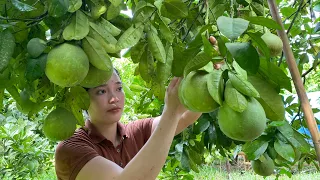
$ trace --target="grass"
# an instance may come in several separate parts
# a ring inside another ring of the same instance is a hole
[[[202,166],[199,173],[193,173],[195,172],[190,173],[193,174],[195,178],[193,179],[198,180],[224,180],[228,179],[228,176],[227,172],[222,168],[218,168],[213,166],[207,165],[203,165],[205,166]],[[265,180],[263,179],[265,178],[256,174],[251,170],[246,171],[232,170],[231,171],[229,176],[230,178],[229,179],[234,180]],[[280,180],[307,180],[320,179],[320,173],[301,173],[299,174],[295,174],[290,178],[284,175],[279,177]],[[273,175],[266,178],[265,179],[268,180],[272,180],[276,179],[276,175]]]
[[[227,171],[226,171],[224,166],[210,165],[204,165],[199,168],[200,173],[190,172],[194,176],[194,180],[227,180],[228,176]],[[238,169],[234,168],[232,168],[229,177],[230,180],[264,180],[264,179],[263,177],[256,174],[250,169],[246,171],[242,171]],[[290,178],[285,175],[279,177],[280,180],[309,180],[320,179],[320,173],[316,173],[312,172],[313,173],[299,173],[295,174]],[[34,179],[35,180],[55,180],[57,179],[55,174],[54,167],[51,170],[45,173]],[[267,180],[272,180],[276,179],[276,175],[273,175],[266,178],[265,179]]]

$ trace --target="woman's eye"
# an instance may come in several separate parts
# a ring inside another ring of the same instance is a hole
[[[122,91],[122,87],[120,87],[119,86],[118,91]]]
[[[103,90],[98,90],[97,94],[100,94],[98,95],[103,94],[107,91]]]

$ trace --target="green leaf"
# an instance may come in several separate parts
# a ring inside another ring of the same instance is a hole
[[[8,66],[10,59],[11,59],[15,49],[16,44],[15,43],[15,39],[11,32],[7,29],[1,32],[0,33],[0,52],[1,56],[0,57],[0,72],[1,72]]]
[[[120,5],[122,1],[123,0],[109,0],[113,6],[114,5],[116,7]]]
[[[183,150],[181,154],[181,160],[180,158],[181,167],[188,172],[189,172],[191,168],[190,167],[189,158],[187,153],[184,147]]]
[[[217,24],[220,31],[220,32],[228,38],[232,40],[236,39],[247,30],[249,23],[249,21],[239,18],[231,18],[223,16],[220,16],[217,20]]]
[[[287,175],[290,179],[292,176],[292,175],[291,171],[288,170],[284,168],[281,168],[279,172],[279,175]]]
[[[233,87],[243,94],[249,96],[254,97],[258,97],[260,96],[258,91],[255,88],[250,82],[246,80],[241,78],[242,77],[229,71],[228,74],[229,79],[231,82]]]
[[[281,30],[282,29],[280,25],[275,21],[273,19],[262,17],[264,16],[257,16],[253,17],[246,17],[246,21],[247,19],[250,23],[255,24],[261,25],[266,27],[269,28]]]
[[[260,98],[257,98],[257,99],[265,110],[266,116],[268,119],[277,121],[280,120],[284,120],[285,116],[285,111],[283,102],[281,97],[269,83],[260,78],[256,76],[249,76],[248,79],[250,83],[252,83],[255,88],[256,88],[260,95]]]
[[[140,39],[142,37],[144,26],[142,23],[136,23],[138,24],[134,24],[123,33],[118,40],[117,44],[116,45],[121,49],[128,48],[135,45]]]
[[[208,90],[211,96],[218,104],[222,105],[223,101],[224,84],[223,75],[222,76],[223,71],[219,70],[212,70],[214,71],[210,72],[209,77],[207,80],[207,82]]]
[[[209,56],[203,51],[202,51],[199,53],[192,59],[188,63],[185,67],[184,72],[184,76],[186,77],[190,72],[198,69],[204,66],[209,63],[211,59],[210,56]]]
[[[0,90],[0,109],[4,109],[3,108],[4,103],[3,105],[4,96],[4,90],[2,87]],[[0,120],[0,122],[1,122],[1,121]]]
[[[94,31],[92,32],[97,32],[103,39],[107,43],[112,44],[116,44],[117,42],[117,41],[108,30],[105,26],[102,26],[92,22],[89,22],[90,26]],[[94,34],[90,34],[88,35],[92,35],[94,39],[96,39]]]
[[[292,92],[292,90],[291,79],[284,73],[282,69],[281,69],[276,65],[275,64],[268,61],[264,58],[261,58],[260,60],[259,73],[263,74],[263,75],[278,85],[280,88],[284,88],[291,92]]]
[[[247,80],[247,72],[239,66],[239,65],[235,60],[234,62],[233,60],[232,65],[236,72],[239,76],[241,78]]]
[[[295,14],[296,8],[290,7],[284,7],[280,9],[280,11],[284,17],[288,17],[292,15],[294,12]]]
[[[264,7],[260,4],[256,2],[251,2],[250,5],[255,13],[256,13],[257,16],[263,16],[264,15],[263,11],[264,13]]]
[[[174,38],[174,36],[170,29],[169,28],[165,20],[166,18],[169,22],[170,20],[170,19],[163,17],[162,16],[158,14],[158,16],[160,20],[158,21],[159,25],[159,29],[161,33],[164,38],[165,39],[169,42],[172,42]]]
[[[152,77],[153,77],[154,71],[154,60],[152,54],[149,49],[147,45],[141,57],[139,64],[139,69],[140,75],[146,82],[150,82]]]
[[[140,60],[143,53],[144,53],[145,49],[145,48],[147,44],[142,42],[138,42],[137,44],[132,47],[130,51],[131,59],[133,62],[134,63],[139,63]]]
[[[235,111],[239,112],[243,112],[247,107],[248,103],[245,97],[233,87],[230,81],[228,80],[226,83],[225,91],[224,93],[225,101],[228,105],[229,107]]]
[[[294,162],[295,157],[295,153],[293,147],[291,145],[284,142],[278,139],[274,142],[274,147],[276,151],[279,155],[285,159],[290,162]]]
[[[314,5],[313,9],[314,11],[319,12],[320,12],[320,2],[318,2]]]
[[[158,36],[157,36],[158,35],[151,30],[147,32],[147,39],[150,50],[157,61],[164,63],[166,63],[166,53],[163,45],[160,39]]]
[[[200,165],[202,164],[202,159],[200,154],[189,147],[187,149],[188,155],[190,160],[192,160],[195,164]]]
[[[72,12],[71,13],[75,12],[80,9],[80,8],[82,5],[82,0],[69,0],[69,5],[68,12]]]
[[[48,1],[49,5],[48,10],[49,15],[53,17],[60,17],[67,13],[67,12],[69,8],[69,0],[50,0],[52,1]]]
[[[207,118],[202,117],[202,119],[201,117],[198,121],[197,119],[197,123],[194,125],[193,130],[195,134],[199,134],[203,132],[208,129],[208,128],[210,124],[210,123]]]
[[[47,60],[47,54],[45,54],[36,59],[29,59],[27,62],[25,76],[28,81],[31,82],[41,77],[45,74],[45,68]]]
[[[262,139],[258,138],[258,139],[251,142],[249,142],[245,143],[242,150],[247,156],[248,160],[255,160],[259,158],[266,150],[268,146],[268,141],[266,141]]]
[[[247,32],[249,33],[246,33],[250,36],[253,41],[257,43],[259,49],[262,49],[260,50],[264,53],[263,54],[266,58],[267,59],[271,58],[270,57],[270,50],[264,40],[261,38],[262,34],[258,32],[256,33]]]
[[[82,41],[82,47],[84,51],[87,55],[91,64],[97,68],[102,70],[109,71],[113,68],[111,60],[109,56],[103,48],[96,40],[92,38],[87,36]]]
[[[210,57],[218,56],[219,54],[213,47],[211,43],[209,41],[205,36],[205,33],[202,33],[201,38],[202,36],[202,41],[204,48],[204,52]]]
[[[19,10],[23,12],[26,12],[36,10],[36,8],[34,8],[34,7],[27,4],[23,3],[18,0],[11,0],[11,1],[14,6],[15,7]]]
[[[188,16],[188,8],[186,4],[181,0],[164,0],[163,3],[163,4],[167,10],[169,12],[176,17],[180,18],[184,18]]]
[[[119,16],[120,12],[121,11],[120,6],[115,6],[112,4],[107,8],[107,12],[106,12],[104,17],[108,20],[114,19]]]
[[[79,105],[77,106],[86,111],[89,107],[90,103],[89,95],[88,93],[83,87],[79,86],[75,86],[70,88],[70,91],[68,95],[71,99],[70,99],[73,103]]]
[[[292,145],[293,146],[303,153],[307,153],[310,152],[311,145],[307,142],[306,141],[304,136],[299,133],[299,132],[292,128],[288,122],[286,121],[282,121],[285,123],[281,126],[277,127],[277,128],[281,133]]]
[[[226,46],[229,51],[233,57],[241,67],[250,73],[255,74],[257,73],[260,63],[259,55],[258,54],[255,48],[248,42],[244,43],[225,43]]]
[[[63,34],[63,38],[66,40],[80,40],[87,36],[89,32],[89,21],[86,15],[79,10],[73,15],[73,16],[70,24],[64,29]]]
[[[98,25],[102,28],[104,28],[113,36],[118,36],[121,32],[122,31],[107,20],[101,17],[99,23],[98,21]]]

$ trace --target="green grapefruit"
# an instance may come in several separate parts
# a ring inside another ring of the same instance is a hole
[[[274,171],[275,167],[273,160],[265,153],[264,152],[263,157],[262,157],[256,160],[251,161],[251,164],[253,169],[256,174],[263,176],[267,176],[271,175]]]
[[[269,32],[264,33],[261,37],[264,41],[268,47],[270,51],[270,56],[272,57],[280,55],[283,49],[283,44],[281,39],[276,35]]]
[[[257,100],[252,97],[248,97],[248,103],[247,108],[241,113],[234,110],[228,106],[225,101],[220,108],[218,114],[218,123],[222,132],[227,136],[232,139],[240,141],[251,141],[255,139],[261,135],[266,127],[266,116],[263,108]]]
[[[36,58],[42,54],[46,47],[46,42],[43,40],[39,38],[33,38],[28,42],[27,47],[27,49],[28,53],[32,56],[30,57]]]
[[[73,114],[73,113],[61,107],[58,107],[49,113],[47,117],[45,118],[43,126],[43,131],[46,137],[54,141],[59,141],[64,140],[72,136],[74,132],[76,129],[77,120]]]
[[[108,70],[110,71],[101,70],[90,64],[89,72],[88,73],[84,80],[80,83],[80,85],[86,88],[91,88],[96,87],[105,83],[111,78],[113,71],[113,69]]]
[[[205,113],[214,111],[215,109],[219,107],[218,103],[214,101],[208,90],[207,84],[207,80],[209,76],[210,75],[206,72],[202,71],[191,71],[181,83],[180,90],[179,89],[180,98],[183,104],[190,110],[196,112],[201,112]]]
[[[80,47],[68,43],[64,43],[52,49],[47,56],[47,60],[45,72],[50,81],[60,86],[65,87],[69,87],[74,86],[80,84],[84,80],[88,73],[89,69],[89,60],[86,54]]]

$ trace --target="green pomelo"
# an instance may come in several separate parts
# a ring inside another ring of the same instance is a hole
[[[181,87],[180,93],[184,103],[191,111],[197,112],[201,112],[206,113],[214,111],[214,110],[220,106],[217,102],[216,103],[208,91],[207,83],[207,79],[209,76],[209,74],[203,71],[191,71],[187,76],[183,82],[181,82]]]
[[[46,137],[54,141],[61,141],[71,137],[76,129],[77,120],[73,114],[69,111],[63,108],[59,107],[54,110],[50,112],[46,118],[45,118],[43,127],[43,131]]]
[[[89,69],[89,60],[87,56],[83,50],[79,47],[68,43],[64,43],[56,47],[49,52],[47,59],[46,67],[45,72],[50,81],[60,86],[65,87],[69,87],[74,86],[80,84],[84,80],[88,73]]]
[[[262,161],[259,159],[252,161],[251,162],[252,167],[255,173],[260,175],[263,176],[267,176],[271,175],[274,171],[275,167],[273,160],[266,154],[262,155],[264,156],[263,161]]]
[[[105,83],[111,78],[113,71],[113,69],[110,69],[110,71],[107,71],[101,70],[97,68],[90,64],[89,72],[88,73],[84,80],[80,83],[80,85],[86,88],[91,88],[96,87]]]
[[[43,40],[39,38],[33,38],[28,42],[27,47],[27,49],[28,53],[32,56],[30,57],[36,58],[42,54],[46,47],[46,42]]]
[[[184,106],[186,108],[192,111],[196,111],[192,109],[186,104],[186,103],[183,96],[182,90],[182,86],[184,83],[185,79],[182,79],[179,86],[178,96],[180,101]]]
[[[280,55],[283,49],[283,44],[281,39],[276,35],[269,32],[264,33],[261,37],[267,45],[270,51],[270,56],[272,57]]]
[[[218,121],[221,131],[227,136],[232,139],[242,141],[252,141],[258,137],[262,134],[266,127],[266,116],[263,108],[255,98],[251,97],[248,100],[248,104],[246,109],[242,113],[232,110],[225,101],[220,108],[218,114]]]

